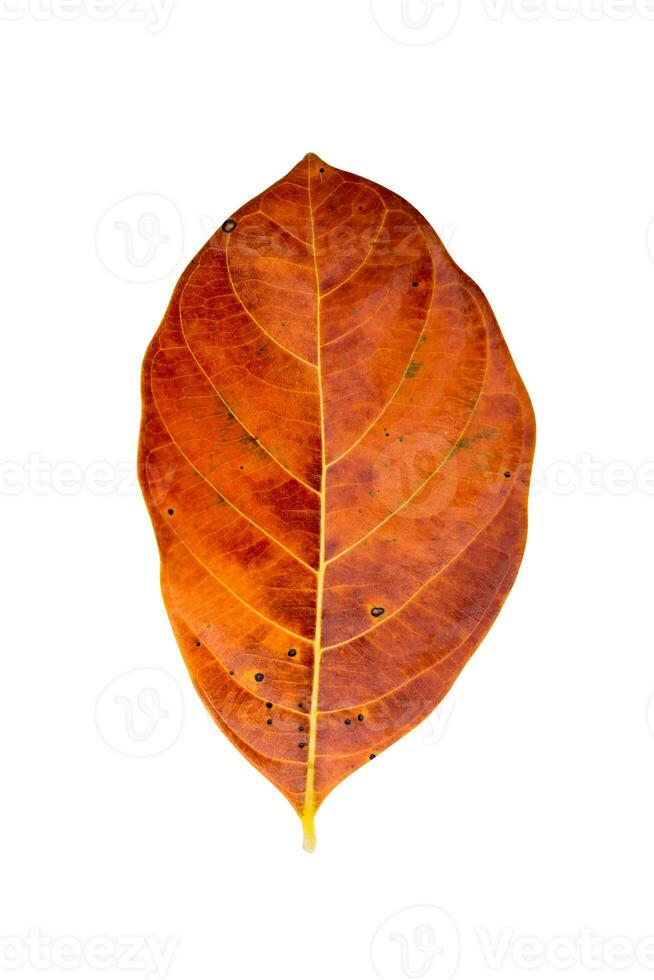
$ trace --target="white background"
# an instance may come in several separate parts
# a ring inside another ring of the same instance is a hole
[[[0,0],[2,327],[2,676],[0,702],[4,802],[0,811],[0,976],[162,977],[149,958],[129,971],[120,950],[131,936],[171,949],[170,980],[369,979],[523,977],[530,962],[539,976],[647,976],[654,966],[653,919],[654,715],[651,623],[654,479],[652,436],[654,144],[654,5],[630,0],[469,1],[459,13],[451,0],[427,7],[418,0],[254,0],[228,3],[168,0],[164,8],[87,0]],[[300,824],[286,801],[220,735],[191,689],[160,600],[155,538],[132,476],[139,423],[139,363],[183,268],[217,224],[309,152],[393,188],[420,208],[491,301],[534,403],[538,423],[537,474],[525,563],[501,615],[437,715],[338,788],[318,815],[316,854],[302,852]],[[591,958],[577,943],[584,926],[593,935]],[[102,958],[92,940],[108,936]]]

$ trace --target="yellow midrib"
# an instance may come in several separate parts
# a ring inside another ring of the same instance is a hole
[[[316,838],[314,825],[315,807],[315,772],[320,664],[322,649],[321,641],[323,590],[325,570],[325,509],[326,495],[325,420],[323,396],[321,364],[321,332],[320,309],[321,299],[315,240],[315,231],[311,191],[311,162],[309,158],[307,169],[307,181],[311,230],[311,242],[316,284],[317,373],[318,379],[322,463],[321,467],[320,512],[320,544],[316,602],[316,621],[314,637],[314,654],[311,699],[309,722],[309,740],[304,805],[302,819],[304,834],[304,849],[311,852],[315,849]]]

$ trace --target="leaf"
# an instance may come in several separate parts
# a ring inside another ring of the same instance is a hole
[[[162,589],[170,620],[196,689],[216,722],[246,758],[283,792],[303,820],[306,849],[314,849],[314,813],[333,787],[423,720],[441,700],[492,624],[515,578],[525,544],[527,494],[534,439],[533,411],[487,301],[476,285],[456,266],[425,219],[403,199],[374,183],[330,167],[310,153],[291,172],[228,219],[187,267],[144,360],[139,476],[160,548]]]

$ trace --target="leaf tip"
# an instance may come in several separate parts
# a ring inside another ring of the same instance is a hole
[[[325,174],[327,166],[320,156],[313,152],[308,152],[302,160],[302,163],[306,163],[311,168],[310,172],[312,176],[316,174],[321,175]]]
[[[314,822],[314,816],[313,812],[305,813],[302,818],[303,832],[304,830],[303,846],[304,850],[310,853],[315,852],[316,842],[316,838]]]

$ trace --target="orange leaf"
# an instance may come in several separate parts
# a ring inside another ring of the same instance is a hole
[[[214,719],[244,756],[284,793],[303,820],[306,849],[314,849],[314,812],[337,784],[420,722],[440,702],[496,617],[515,578],[525,544],[528,483],[534,440],[533,409],[489,306],[478,287],[455,265],[431,227],[409,203],[379,185],[329,166],[310,153],[287,175],[225,222],[185,270],[144,361],[139,476],[159,543],[165,604],[194,685]]]

